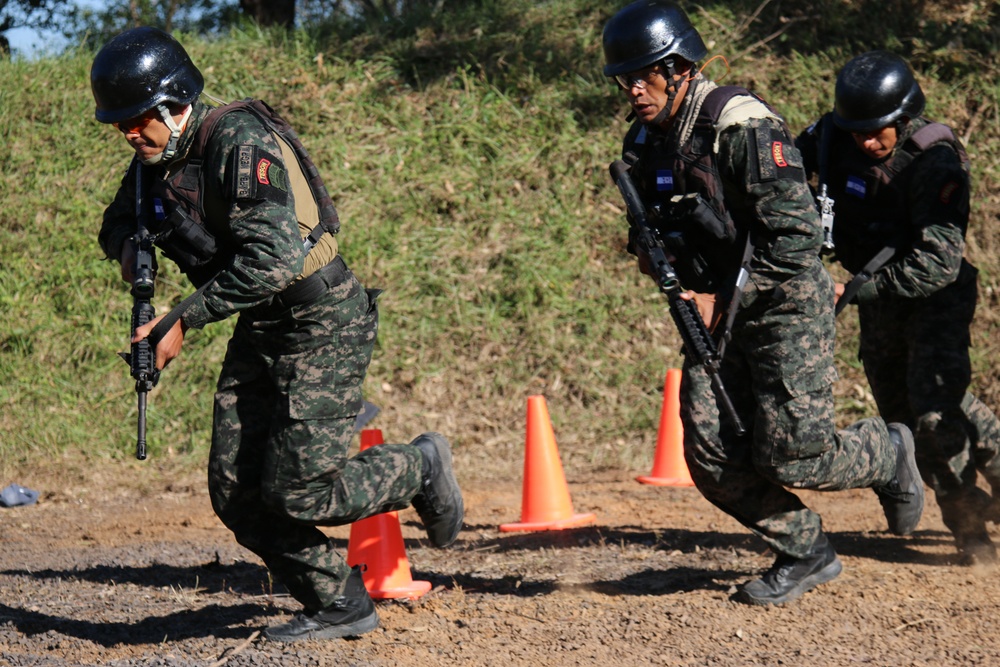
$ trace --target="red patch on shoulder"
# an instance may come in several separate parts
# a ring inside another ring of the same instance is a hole
[[[949,182],[943,186],[939,194],[939,199],[942,204],[949,204],[952,196],[958,188],[959,184],[955,182]]]
[[[783,153],[783,142],[773,142],[771,148],[773,160],[778,167],[788,167],[787,163],[784,158]]]
[[[271,162],[265,159],[261,159],[256,168],[257,178],[260,183],[265,185],[269,184],[268,173],[269,167],[271,166]]]

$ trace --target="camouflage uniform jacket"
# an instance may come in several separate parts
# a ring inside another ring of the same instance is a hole
[[[960,143],[947,127],[936,124],[942,139],[920,147],[914,140],[915,133],[933,124],[925,118],[917,118],[906,124],[899,136],[895,150],[885,160],[873,160],[859,149],[850,134],[827,122],[818,122],[801,134],[797,141],[803,153],[808,173],[819,172],[819,127],[833,128],[828,159],[828,193],[835,201],[834,239],[836,258],[855,275],[885,246],[894,244],[896,255],[858,292],[857,301],[863,303],[879,298],[925,298],[958,281],[964,283],[974,278],[974,271],[963,258],[969,215],[970,184],[967,159]]]
[[[684,283],[685,265],[692,257],[702,257],[723,283],[736,277],[745,242],[748,234],[754,249],[747,266],[750,276],[742,301],[744,307],[772,294],[777,286],[817,265],[817,255],[822,239],[816,209],[805,179],[801,157],[782,118],[747,90],[727,101],[714,127],[705,132],[698,124],[699,110],[716,85],[698,75],[692,82],[672,127],[667,131],[635,123],[624,140],[623,153],[638,156],[631,171],[645,203],[654,212],[659,212],[660,237],[668,239],[678,233],[686,238],[683,250],[670,248],[677,260],[677,271]],[[730,250],[719,253],[720,238],[691,229],[691,217],[672,214],[697,192],[713,208],[715,215],[734,231],[726,241]],[[684,288],[705,291],[695,284],[685,284]],[[690,155],[704,156],[696,166]],[[731,281],[720,290],[731,289]]]
[[[199,271],[187,270],[187,274],[197,286],[209,282],[202,293],[183,313],[183,320],[189,327],[200,328],[210,322],[219,321],[266,301],[292,283],[303,271],[305,260],[301,230],[287,178],[274,177],[286,172],[277,140],[261,122],[249,113],[233,112],[222,117],[208,141],[202,156],[200,201],[205,213],[205,227],[217,242],[214,259]],[[205,103],[196,102],[180,139],[176,156],[164,165],[143,166],[134,158],[114,199],[105,212],[98,242],[108,257],[120,259],[122,245],[136,230],[136,169],[142,168],[144,184],[164,180],[183,165],[198,129],[211,110]],[[237,193],[233,150],[240,145],[253,145],[268,155],[269,169],[261,178],[270,182],[255,189],[252,197],[241,198]],[[152,197],[145,197],[150,230],[155,235],[163,230]]]

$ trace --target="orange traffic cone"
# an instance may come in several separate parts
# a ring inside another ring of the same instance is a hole
[[[595,514],[574,514],[544,396],[529,396],[528,401],[527,426],[522,503],[522,519],[520,523],[503,524],[498,527],[502,532],[525,531],[558,530],[590,524],[596,521]]]
[[[351,525],[347,561],[350,566],[363,564],[362,578],[371,597],[375,599],[406,598],[417,599],[432,589],[429,581],[413,581],[404,546],[397,512],[393,511],[376,515],[359,520]],[[362,429],[361,434],[361,450],[384,443],[380,429]]]
[[[680,369],[669,369],[666,376],[660,425],[659,425],[653,469],[649,476],[640,476],[636,478],[640,483],[662,486],[693,486],[694,484],[684,459],[683,450],[683,429],[680,417],[680,386],[682,373]]]

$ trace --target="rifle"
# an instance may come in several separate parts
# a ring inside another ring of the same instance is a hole
[[[679,279],[669,261],[656,231],[649,223],[645,207],[631,178],[628,165],[623,160],[616,160],[610,166],[611,177],[621,193],[631,218],[630,222],[635,233],[633,239],[638,251],[648,255],[655,282],[660,290],[668,299],[669,310],[689,355],[708,372],[713,390],[738,436],[744,435],[746,430],[722,382],[719,372],[721,358],[715,341],[709,332],[694,300],[681,298],[682,290]]]
[[[154,293],[155,278],[153,240],[146,226],[146,214],[143,204],[143,192],[141,178],[142,166],[137,164],[136,181],[136,198],[137,232],[131,239],[136,248],[132,284],[130,292],[133,298],[133,306],[131,316],[131,333],[133,337],[137,328],[154,319],[156,311],[151,304]],[[155,349],[147,338],[131,345],[131,351],[118,354],[130,365],[130,374],[135,380],[135,389],[138,399],[136,459],[146,460],[146,413],[147,395],[159,380],[159,371],[155,365]]]
[[[820,135],[820,141],[818,149],[818,195],[816,199],[820,214],[821,226],[823,230],[823,241],[820,251],[821,255],[832,253],[835,249],[832,234],[834,219],[834,199],[828,196],[828,170],[829,154],[834,130],[831,115],[827,114],[819,121],[818,128]]]

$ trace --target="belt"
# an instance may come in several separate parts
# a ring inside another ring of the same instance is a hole
[[[285,310],[292,307],[310,302],[349,279],[352,275],[341,256],[337,255],[333,260],[307,277],[293,283],[283,291],[272,298],[269,307]]]

